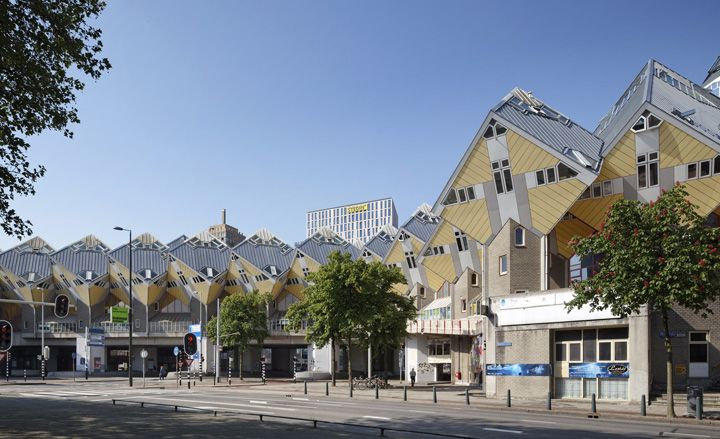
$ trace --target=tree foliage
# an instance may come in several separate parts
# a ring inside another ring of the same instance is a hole
[[[220,345],[236,347],[242,352],[246,350],[251,341],[256,341],[260,346],[268,335],[266,307],[270,299],[270,295],[254,291],[246,294],[236,294],[228,296],[221,303],[220,318]],[[213,316],[208,322],[208,336],[216,343],[217,317]]]
[[[0,215],[4,232],[19,238],[32,233],[30,221],[23,220],[10,205],[16,196],[34,195],[34,183],[45,174],[45,166],[32,167],[27,157],[28,138],[48,130],[59,131],[66,137],[72,137],[73,133],[67,126],[72,123],[79,123],[78,112],[74,105],[77,93],[83,90],[85,85],[82,79],[86,76],[96,80],[111,67],[109,61],[102,57],[101,30],[89,23],[98,16],[106,6],[103,0],[66,0],[62,1],[2,0],[0,4]]]
[[[711,304],[719,298],[720,274],[720,229],[706,226],[705,218],[700,216],[683,186],[677,184],[670,190],[662,193],[657,201],[646,204],[629,200],[620,200],[612,206],[600,231],[583,238],[575,238],[569,243],[579,257],[599,256],[592,278],[576,283],[574,299],[567,303],[568,310],[589,305],[592,310],[610,309],[616,316],[625,317],[638,313],[644,305],[661,314],[663,322],[668,363],[668,387],[672,388],[672,348],[668,325],[668,313],[675,306],[681,306],[705,317],[712,313]],[[670,417],[672,412],[672,404],[668,405]]]
[[[416,318],[416,308],[410,299],[391,292],[393,284],[405,282],[405,278],[398,268],[389,268],[378,261],[369,263],[362,259],[353,261],[349,254],[334,252],[328,257],[328,262],[315,273],[311,273],[308,278],[311,283],[305,291],[304,298],[291,306],[287,314],[292,330],[297,330],[307,321],[306,340],[322,347],[333,341],[345,341],[350,351],[353,340],[366,348],[369,342],[375,347],[397,347],[405,337],[407,321]],[[351,373],[351,363],[348,368]]]

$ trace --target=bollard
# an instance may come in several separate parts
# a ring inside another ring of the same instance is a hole
[[[507,389],[507,396],[506,407],[511,407],[511,390],[509,389]]]
[[[350,398],[354,397],[353,396],[353,386],[351,381],[349,388],[350,386]]]
[[[190,384],[190,380],[188,378],[187,383],[188,390],[190,390],[191,386]]]
[[[437,397],[436,390],[436,386],[433,386],[433,402],[436,403],[437,403]]]
[[[328,396],[329,396],[329,384],[330,383],[326,382],[325,391],[325,395]]]
[[[24,380],[26,383],[27,379],[27,376],[26,369],[24,369],[23,374]]]
[[[597,411],[596,406],[596,395],[594,392],[591,396],[591,411],[594,415]]]
[[[703,418],[703,395],[701,394],[697,396],[696,405],[696,419],[698,420],[702,420]]]
[[[552,410],[552,393],[550,392],[548,392],[547,397],[547,401],[546,406],[547,410]]]
[[[468,386],[465,391],[465,399],[466,405],[470,405],[469,388]]]
[[[86,365],[85,374],[85,380],[87,381],[89,377],[89,371],[87,366]]]
[[[375,387],[375,399],[379,399],[379,384],[376,384]]]
[[[403,400],[406,401],[407,401],[407,385],[404,385],[403,388],[404,392],[403,393]]]
[[[643,394],[641,397],[641,406],[640,415],[642,416],[646,416],[646,396]]]

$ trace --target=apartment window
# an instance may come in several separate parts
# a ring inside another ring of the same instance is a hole
[[[545,184],[545,177],[544,170],[540,170],[536,171],[536,178],[537,186],[540,186]]]
[[[525,229],[521,227],[517,227],[515,230],[515,246],[518,247],[524,247],[525,245]]]
[[[245,271],[243,270],[240,271],[240,276],[243,283],[248,284],[250,283],[249,279]]]
[[[160,310],[160,306],[159,302],[155,302],[153,305],[153,310],[156,311],[156,312]]]
[[[467,237],[464,232],[460,231],[454,231],[457,246],[459,251],[465,251],[469,249],[469,247]]]
[[[597,198],[602,197],[602,185],[599,183],[594,183],[592,187],[592,196],[593,198]]]
[[[710,175],[711,175],[711,162],[710,160],[700,161],[700,177],[706,177]]]
[[[462,312],[466,312],[467,308],[467,304],[466,299],[461,299],[461,310]]]
[[[514,293],[517,294],[522,294],[527,293],[527,290],[519,289],[514,290]]]
[[[547,168],[546,171],[546,180],[548,184],[557,182],[556,181],[556,176],[555,169],[553,168]]]
[[[513,192],[513,187],[512,176],[509,163],[509,159],[502,159],[504,160],[496,161],[491,163],[492,171],[497,193],[499,194]]]
[[[503,255],[499,257],[499,275],[503,275],[507,274],[508,270],[508,262],[507,255]]]
[[[687,178],[689,179],[693,179],[697,178],[698,173],[697,172],[697,163],[692,163],[687,165]]]
[[[714,174],[720,174],[720,155],[719,155],[714,158],[713,171]]]
[[[420,288],[419,286],[419,295],[423,298],[425,298],[426,295],[425,288],[421,286]]]
[[[498,123],[494,119],[490,121],[490,122],[486,130],[483,135],[483,138],[489,139],[505,134],[507,130],[505,127]]]
[[[472,273],[471,276],[471,285],[474,286],[478,286],[479,284],[478,274],[474,273]]]
[[[639,118],[636,122],[631,129],[633,132],[638,133],[650,129],[657,128],[662,122],[662,120],[653,114],[646,110]]]
[[[690,332],[689,337],[689,377],[705,377],[709,376],[709,371],[708,364],[709,354],[708,350],[709,346],[708,341],[708,332]]]
[[[564,164],[562,163],[558,163],[557,167],[558,171],[558,177],[560,181],[570,178],[577,177],[578,173]]]
[[[637,176],[638,188],[641,189],[653,187],[659,185],[659,154],[656,152],[638,155],[636,159],[637,165]]]
[[[405,252],[406,261],[407,261],[409,268],[417,268],[416,263],[414,256],[414,254],[411,250],[410,252]]]
[[[613,194],[613,190],[612,181],[608,180],[603,182],[602,181],[602,186],[603,196],[608,196]]]

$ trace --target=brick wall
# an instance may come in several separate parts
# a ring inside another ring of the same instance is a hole
[[[496,363],[501,364],[524,363],[533,363],[550,364],[551,342],[551,331],[547,329],[531,329],[529,330],[518,330],[504,331],[500,330],[496,332],[496,342],[510,342],[513,346],[501,347],[495,347],[495,353]],[[497,397],[504,397],[510,388],[513,397],[528,398],[544,398],[550,390],[552,377],[496,377]]]

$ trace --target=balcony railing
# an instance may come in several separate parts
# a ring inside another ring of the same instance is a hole
[[[150,334],[183,334],[187,332],[189,325],[193,323],[189,321],[159,321],[157,322],[149,322],[149,330]]]
[[[419,320],[408,323],[407,328],[408,333],[415,334],[424,334],[461,335],[477,335],[482,333],[482,319],[440,319],[438,320]]]
[[[302,324],[301,329],[296,332],[292,332],[288,330],[289,322],[287,319],[278,319],[274,320],[268,320],[268,330],[271,336],[303,335],[306,333],[307,325],[303,320]]]
[[[47,334],[60,334],[77,333],[78,328],[78,324],[75,322],[46,322],[43,329],[43,325],[39,323],[37,325],[37,332],[43,332]]]

